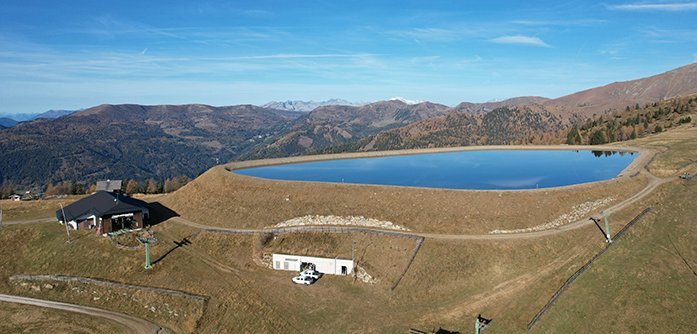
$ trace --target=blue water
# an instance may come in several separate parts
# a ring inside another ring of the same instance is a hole
[[[610,179],[618,175],[634,158],[634,153],[589,151],[551,150],[494,150],[490,151],[470,151],[385,157],[322,161],[259,167],[235,170],[238,174],[269,179],[405,186],[458,189],[531,189],[563,186]]]

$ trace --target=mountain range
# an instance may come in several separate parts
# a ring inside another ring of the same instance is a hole
[[[0,182],[9,181],[28,186],[68,180],[88,182],[109,178],[163,179],[179,175],[195,176],[215,164],[235,160],[297,155],[312,153],[483,144],[545,144],[563,142],[570,128],[601,116],[676,97],[697,93],[697,64],[692,64],[668,72],[642,79],[614,83],[554,99],[539,97],[519,97],[502,101],[482,103],[461,103],[453,107],[430,102],[406,101],[395,99],[353,106],[345,101],[303,102],[291,101],[263,106],[242,105],[222,107],[202,105],[103,105],[71,113],[57,119],[38,119],[20,123],[5,129],[0,128]]]
[[[16,120],[9,118],[5,117],[1,117],[0,120],[0,127],[6,128],[11,127],[18,123]]]
[[[130,105],[100,105],[56,119],[42,119],[20,123],[10,128],[0,130],[0,179],[13,181],[21,185],[42,184],[67,180],[93,181],[103,179],[133,178],[144,179],[152,177],[161,179],[181,175],[194,176],[218,163],[234,159],[247,149],[266,137],[274,135],[276,126],[300,116],[299,114],[247,105],[224,107],[214,107],[203,105],[164,105],[152,106]]]
[[[75,110],[54,110],[52,109],[45,112],[37,114],[6,114],[0,115],[0,126],[6,127],[11,127],[21,122],[34,120],[39,119],[53,119],[65,116],[75,112]]]
[[[322,106],[334,105],[357,106],[361,106],[367,103],[361,103],[351,102],[346,100],[340,99],[329,99],[331,100],[319,101],[321,102],[311,101],[290,100],[286,101],[274,101],[266,103],[261,107],[273,109],[289,111],[308,112]]]

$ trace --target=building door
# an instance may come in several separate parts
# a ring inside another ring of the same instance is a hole
[[[341,266],[341,274],[344,275],[348,275],[347,266]]]

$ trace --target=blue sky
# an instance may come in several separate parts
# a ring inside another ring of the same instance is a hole
[[[4,0],[0,8],[0,113],[31,113],[54,109],[76,109],[107,103],[173,104],[200,103],[215,105],[262,104],[271,100],[319,100],[341,98],[356,101],[373,101],[398,96],[453,105],[461,101],[480,102],[524,95],[556,97],[600,85],[652,75],[697,61],[697,2],[565,1],[251,1],[56,1]]]

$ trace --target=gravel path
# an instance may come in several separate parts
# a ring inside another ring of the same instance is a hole
[[[61,310],[89,315],[90,316],[108,319],[121,325],[129,331],[133,333],[161,333],[161,328],[157,325],[151,322],[142,319],[119,313],[92,307],[78,305],[52,301],[11,295],[0,294],[0,301],[30,305]]]

